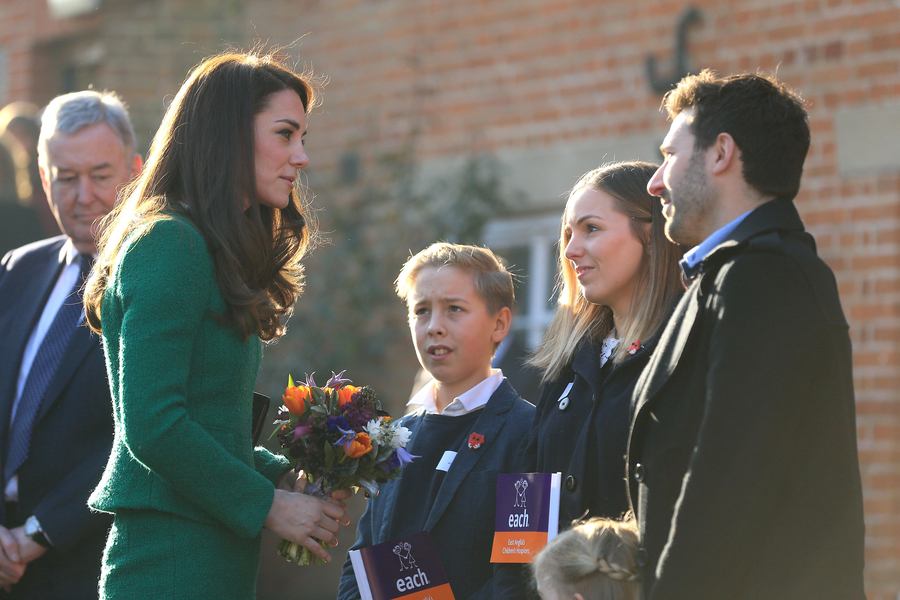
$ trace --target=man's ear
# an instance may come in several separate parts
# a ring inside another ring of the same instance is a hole
[[[135,153],[134,157],[132,161],[131,169],[133,178],[137,177],[142,172],[143,164],[143,160],[140,154]]]
[[[708,157],[712,161],[711,172],[716,175],[722,174],[732,167],[735,166],[740,159],[740,152],[732,136],[727,133],[720,133],[709,149]]]
[[[499,343],[508,333],[511,323],[511,311],[509,307],[502,307],[495,317],[495,328],[492,333],[492,341],[495,343]]]
[[[48,199],[51,197],[50,190],[50,181],[49,174],[46,169],[43,165],[39,165],[39,172],[42,186],[46,195]]]
[[[577,593],[575,593],[574,596],[574,600],[584,600],[584,598],[581,594]]]

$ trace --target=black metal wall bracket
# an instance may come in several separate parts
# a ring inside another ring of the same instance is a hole
[[[702,15],[699,9],[689,6],[680,16],[677,24],[676,35],[674,69],[672,75],[667,77],[657,74],[657,58],[653,55],[648,55],[646,59],[646,73],[649,85],[653,91],[662,94],[670,90],[686,75],[690,74],[689,59],[687,49],[687,31],[691,26],[702,22]]]

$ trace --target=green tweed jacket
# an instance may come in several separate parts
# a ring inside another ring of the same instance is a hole
[[[138,229],[125,243],[112,268],[102,304],[103,342],[113,401],[115,432],[113,450],[101,481],[88,502],[98,511],[115,512],[119,509],[155,509],[207,523],[218,523],[243,538],[258,535],[273,501],[274,483],[288,468],[287,461],[261,448],[253,449],[251,437],[252,392],[262,358],[261,341],[255,335],[245,342],[237,329],[216,319],[227,308],[215,280],[213,259],[200,232],[185,218],[169,216]]]

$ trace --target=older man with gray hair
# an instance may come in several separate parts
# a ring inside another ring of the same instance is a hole
[[[109,522],[108,516],[90,512],[85,501],[99,480],[110,451],[113,433],[112,410],[103,352],[98,338],[83,326],[82,286],[96,251],[99,221],[113,209],[119,189],[141,171],[142,160],[136,149],[134,132],[125,106],[114,93],[87,91],[58,96],[44,111],[39,142],[39,161],[42,185],[63,235],[12,250],[0,262],[0,418],[0,457],[5,501],[0,506],[0,597],[40,599],[96,598],[101,558]]]

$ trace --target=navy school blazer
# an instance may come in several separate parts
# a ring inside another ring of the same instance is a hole
[[[494,565],[490,563],[496,507],[496,480],[499,473],[512,472],[534,418],[534,406],[518,396],[514,388],[505,379],[492,395],[471,429],[484,436],[484,443],[477,449],[471,449],[464,441],[446,475],[426,521],[425,528],[433,539],[456,600],[500,598],[507,599],[526,597],[521,565],[513,564]],[[378,496],[368,500],[367,508],[359,523],[357,540],[350,550],[363,548],[386,541],[395,508],[399,479],[384,484]],[[343,565],[338,600],[354,600],[360,597],[349,556]],[[413,440],[425,414],[424,408],[400,419],[400,423],[411,430]]]

